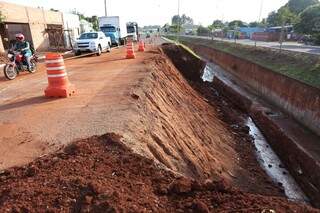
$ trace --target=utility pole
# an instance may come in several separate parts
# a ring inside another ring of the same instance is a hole
[[[263,7],[264,1],[265,0],[261,0],[260,10],[259,14],[258,23],[260,23],[262,14]],[[257,42],[255,38],[255,48],[257,46]]]
[[[104,4],[105,12],[105,16],[107,16],[107,0],[104,0]]]
[[[180,29],[181,25],[180,27],[181,23],[180,10],[180,0],[178,0],[178,19],[179,17],[178,22],[178,32],[177,41],[179,41],[180,31]]]

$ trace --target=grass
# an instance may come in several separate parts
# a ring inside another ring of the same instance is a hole
[[[262,47],[255,47],[247,45],[231,43],[228,42],[207,40],[204,39],[194,38],[179,37],[179,42],[187,45],[191,43],[194,44],[203,45],[237,56],[237,57],[245,59],[274,71],[295,79],[317,88],[320,88],[320,57],[316,55],[309,54],[282,50],[282,53],[278,50]],[[167,36],[169,39],[176,40],[176,37],[171,36]]]

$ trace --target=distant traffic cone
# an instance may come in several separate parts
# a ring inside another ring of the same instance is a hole
[[[129,59],[134,59],[135,57],[135,55],[132,41],[131,40],[130,38],[127,43],[127,53],[126,58]]]
[[[139,46],[138,51],[140,52],[144,52],[145,50],[145,46],[143,41],[141,39],[139,42]]]
[[[60,54],[54,53],[47,53],[45,57],[46,68],[47,72],[48,82],[48,86],[45,90],[45,96],[48,97],[55,97],[60,98],[58,97],[66,98],[70,96],[75,93],[75,89],[74,85],[71,84],[68,79],[67,72],[66,72],[63,58]]]

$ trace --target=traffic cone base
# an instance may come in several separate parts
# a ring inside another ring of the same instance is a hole
[[[75,94],[75,86],[71,84],[68,85],[63,87],[48,87],[45,91],[45,95],[46,97],[59,98],[66,98]]]
[[[135,59],[136,57],[133,51],[127,51],[127,55],[126,58],[129,59]]]
[[[143,41],[139,41],[139,46],[138,51],[140,52],[144,52],[145,50],[145,46]]]
[[[129,40],[126,47],[127,47],[127,50],[126,59],[134,59],[135,57],[134,49],[133,44],[131,40]]]

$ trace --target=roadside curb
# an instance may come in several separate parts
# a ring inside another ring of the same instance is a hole
[[[161,38],[168,42],[173,43],[175,43],[175,41],[169,39],[163,36],[161,36]]]

